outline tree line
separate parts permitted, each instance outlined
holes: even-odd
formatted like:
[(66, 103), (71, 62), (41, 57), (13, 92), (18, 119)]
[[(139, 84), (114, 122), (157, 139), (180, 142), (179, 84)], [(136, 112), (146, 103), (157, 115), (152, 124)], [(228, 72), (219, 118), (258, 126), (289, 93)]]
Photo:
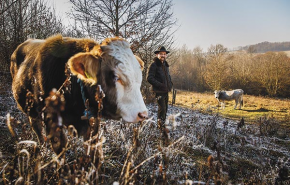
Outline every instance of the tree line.
[(172, 57), (172, 59), (177, 60), (171, 69), (173, 73), (171, 73), (175, 88), (185, 90), (202, 92), (207, 91), (212, 91), (222, 89), (227, 90), (240, 88), (244, 90), (246, 94), (257, 95), (265, 95), (273, 97), (290, 97), (290, 58), (283, 52), (254, 53), (243, 51), (228, 52), (227, 48), (220, 44), (210, 46), (207, 52), (203, 52), (201, 48), (197, 47), (191, 50), (184, 46), (176, 51)]
[(44, 2), (45, 1), (39, 0), (35, 1), (29, 0), (2, 0), (0, 4), (0, 66), (3, 72), (9, 71), (10, 61), (10, 57), (12, 53), (18, 45), (30, 37), (41, 38), (47, 37), (52, 34), (57, 33), (63, 33), (64, 27), (60, 19), (55, 15), (55, 11)]
[(273, 42), (275, 43), (267, 42), (263, 42), (249, 46), (241, 47), (242, 50), (248, 50), (249, 52), (258, 53), (264, 53), (270, 51), (289, 51), (290, 49), (290, 42)]

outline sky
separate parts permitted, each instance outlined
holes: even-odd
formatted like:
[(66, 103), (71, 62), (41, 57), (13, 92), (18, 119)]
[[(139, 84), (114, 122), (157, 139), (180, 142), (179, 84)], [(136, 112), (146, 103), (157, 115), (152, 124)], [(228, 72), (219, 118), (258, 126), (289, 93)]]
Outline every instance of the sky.
[[(188, 49), (193, 49), (198, 46), (205, 50), (212, 45), (221, 44), (229, 49), (236, 49), (237, 47), (260, 43), (265, 41), (272, 42), (281, 42), (290, 41), (290, 0), (172, 0), (173, 5), (172, 8), (174, 18), (177, 19), (176, 31), (174, 35), (176, 48), (186, 45)], [(56, 7), (56, 13), (66, 19), (65, 12), (70, 10), (70, 3), (66, 0), (52, 0), (51, 3)]]

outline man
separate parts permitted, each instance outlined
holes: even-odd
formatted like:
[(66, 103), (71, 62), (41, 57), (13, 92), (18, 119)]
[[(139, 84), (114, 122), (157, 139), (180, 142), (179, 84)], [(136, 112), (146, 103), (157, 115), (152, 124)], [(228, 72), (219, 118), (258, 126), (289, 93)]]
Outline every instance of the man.
[(157, 117), (159, 122), (161, 122), (161, 125), (164, 125), (168, 108), (168, 92), (170, 92), (172, 88), (173, 83), (172, 85), (171, 77), (169, 71), (169, 66), (166, 60), (166, 56), (170, 52), (166, 50), (164, 46), (161, 46), (158, 50), (154, 52), (157, 56), (153, 59), (153, 63), (150, 65), (147, 77), (147, 81), (151, 84), (153, 88), (153, 92), (155, 92), (158, 105), (158, 113)]

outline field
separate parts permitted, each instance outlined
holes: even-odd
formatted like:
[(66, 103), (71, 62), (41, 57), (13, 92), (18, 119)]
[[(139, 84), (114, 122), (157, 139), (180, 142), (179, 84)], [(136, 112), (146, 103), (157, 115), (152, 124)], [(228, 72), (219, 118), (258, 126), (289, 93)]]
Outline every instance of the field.
[(283, 51), (288, 55), (286, 56), (290, 57), (290, 51)]
[[(61, 155), (57, 156), (51, 151), (49, 142), (39, 146), (36, 138), (29, 125), (26, 117), (17, 109), (10, 90), (9, 84), (1, 90), (0, 97), (1, 102), (0, 129), (0, 184), (125, 184), (210, 184), (284, 184), (289, 183), (290, 155), (290, 134), (289, 129), (284, 129), (279, 123), (286, 124), (285, 120), (289, 114), (289, 100), (285, 101), (245, 95), (245, 107), (241, 110), (233, 110), (233, 103), (228, 103), (225, 110), (220, 110), (212, 94), (178, 91), (175, 106), (169, 106), (168, 118), (166, 124), (166, 135), (162, 135), (156, 119), (157, 108), (156, 103), (148, 104), (149, 119), (141, 123), (135, 124), (122, 123), (121, 121), (106, 120), (102, 119), (100, 128), (97, 137), (92, 138), (92, 142), (84, 142), (82, 138), (76, 137), (68, 132), (68, 145)], [(12, 127), (8, 130), (7, 121)], [(244, 117), (244, 122), (240, 119)]]
[[(225, 109), (222, 109), (215, 98), (213, 93), (200, 93), (185, 91), (177, 90), (175, 105), (188, 108), (195, 110), (199, 110), (206, 113), (213, 114), (219, 113), (221, 115), (226, 118), (237, 120), (241, 119), (242, 117), (249, 123), (254, 123), (258, 122), (261, 117), (265, 117), (274, 118), (280, 121), (283, 126), (290, 128), (290, 100), (288, 99), (281, 100), (281, 99), (270, 98), (258, 96), (244, 95), (243, 99), (244, 105), (241, 110), (237, 109), (235, 111), (234, 106), (235, 102), (233, 101), (226, 102)], [(172, 92), (169, 97), (171, 104), (172, 100)]]

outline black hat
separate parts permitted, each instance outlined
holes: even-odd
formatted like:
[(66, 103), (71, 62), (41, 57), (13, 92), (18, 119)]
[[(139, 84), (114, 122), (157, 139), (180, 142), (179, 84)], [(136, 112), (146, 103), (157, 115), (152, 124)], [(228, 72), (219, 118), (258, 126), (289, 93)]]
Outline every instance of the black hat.
[(160, 52), (166, 52), (167, 54), (170, 53), (170, 52), (166, 50), (164, 46), (161, 46), (158, 50), (154, 52), (156, 54)]

